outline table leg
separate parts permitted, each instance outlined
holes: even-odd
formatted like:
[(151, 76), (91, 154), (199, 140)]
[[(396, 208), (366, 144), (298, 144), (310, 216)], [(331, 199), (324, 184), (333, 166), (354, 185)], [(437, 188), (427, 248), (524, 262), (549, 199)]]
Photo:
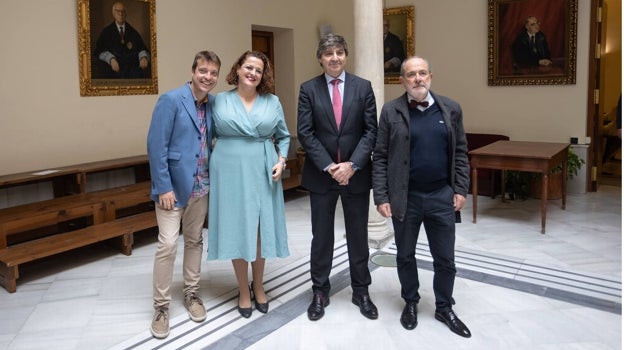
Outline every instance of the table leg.
[(544, 172), (542, 175), (542, 182), (541, 205), (541, 233), (545, 235), (546, 213), (547, 204), (548, 190), (548, 172)]
[(473, 167), (472, 172), (472, 186), (473, 208), (473, 223), (477, 223), (477, 212), (478, 182), (477, 168)]
[(502, 202), (505, 203), (506, 201), (505, 197), (506, 195), (506, 189), (505, 185), (506, 181), (506, 171), (507, 170), (503, 169), (501, 171), (501, 190)]
[(567, 156), (564, 160), (563, 164), (562, 179), (562, 209), (565, 210), (566, 208), (566, 201), (567, 183), (568, 163)]

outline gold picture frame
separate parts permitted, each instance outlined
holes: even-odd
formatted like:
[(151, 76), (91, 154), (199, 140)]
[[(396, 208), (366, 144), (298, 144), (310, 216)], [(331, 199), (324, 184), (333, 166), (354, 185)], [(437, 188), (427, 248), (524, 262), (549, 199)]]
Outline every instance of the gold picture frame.
[[(488, 0), (488, 85), (493, 86), (518, 85), (560, 85), (576, 83), (576, 63), (578, 0)], [(532, 36), (537, 38), (538, 44), (528, 42)], [(535, 30), (539, 31), (534, 35), (528, 34)]]
[[(112, 96), (158, 94), (157, 60), (155, 14), (155, 0), (129, 0), (125, 1), (105, 0), (77, 0), (80, 96)], [(115, 28), (114, 22), (115, 14), (123, 13), (126, 21), (126, 29), (122, 31)], [(114, 57), (120, 55), (119, 59)]]
[[(415, 23), (414, 18), (414, 6), (404, 6), (406, 7), (389, 8), (383, 9), (383, 15), (384, 25), (389, 31), (388, 36), (393, 35), (401, 41), (403, 52), (402, 57), (395, 55), (390, 55), (397, 58), (401, 63), (405, 58), (415, 54), (415, 40), (414, 27)], [(384, 38), (384, 84), (399, 84), (399, 72), (398, 67), (389, 68), (386, 64), (389, 60), (389, 54), (392, 49), (392, 42)], [(384, 37), (386, 38), (385, 32), (386, 28), (384, 30)]]

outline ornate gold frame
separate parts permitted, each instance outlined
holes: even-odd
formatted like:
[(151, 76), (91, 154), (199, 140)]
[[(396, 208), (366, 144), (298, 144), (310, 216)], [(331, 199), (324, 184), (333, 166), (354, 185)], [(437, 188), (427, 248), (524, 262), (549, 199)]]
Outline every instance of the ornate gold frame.
[[(144, 2), (148, 8), (149, 18), (143, 19), (148, 22), (145, 29), (149, 28), (149, 38), (144, 42), (149, 45), (150, 57), (150, 67), (151, 77), (143, 79), (96, 79), (92, 78), (92, 35), (93, 17), (92, 10), (96, 4), (101, 8), (112, 4), (115, 1), (109, 0), (77, 0), (78, 18), (78, 38), (79, 60), (80, 92), (80, 96), (110, 96), (133, 95), (158, 94), (157, 61), (155, 18), (155, 0), (138, 0), (138, 2)], [(108, 11), (103, 11), (106, 13), (97, 13), (96, 16), (109, 16), (105, 18), (112, 18)], [(98, 33), (102, 28), (98, 28), (93, 31)]]
[[(414, 18), (414, 6), (404, 6), (406, 7), (390, 8), (383, 9), (383, 18), (389, 17), (393, 18), (391, 22), (396, 25), (391, 25), (391, 31), (398, 35), (400, 38), (404, 39), (405, 50), (406, 58), (415, 54), (415, 40), (414, 27), (415, 23)], [(384, 72), (384, 80), (385, 84), (399, 84), (399, 73), (392, 73)], [(398, 33), (395, 28), (399, 28)]]
[(557, 63), (547, 67), (540, 66), (525, 68), (519, 68), (512, 63), (507, 64), (503, 57), (510, 54), (502, 52), (502, 48), (510, 48), (511, 42), (505, 42), (501, 38), (503, 30), (507, 33), (511, 30), (510, 26), (516, 26), (525, 19), (520, 17), (513, 23), (506, 22), (502, 15), (513, 6), (525, 6), (524, 15), (532, 15), (532, 6), (536, 3), (528, 0), (488, 0), (488, 85), (493, 86), (516, 85), (563, 85), (576, 83), (576, 63), (578, 0), (559, 0), (562, 7), (549, 13), (551, 18), (559, 14), (565, 17), (561, 25), (566, 28), (558, 28), (563, 37), (562, 47), (563, 57)]

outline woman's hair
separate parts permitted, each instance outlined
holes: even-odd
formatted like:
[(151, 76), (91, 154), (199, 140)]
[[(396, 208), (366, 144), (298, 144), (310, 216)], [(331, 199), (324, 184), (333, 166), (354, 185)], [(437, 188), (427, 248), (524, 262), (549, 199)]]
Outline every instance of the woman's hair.
[(267, 56), (263, 53), (259, 51), (246, 51), (241, 55), (233, 65), (230, 71), (226, 77), (226, 82), (231, 85), (238, 85), (238, 75), (237, 71), (243, 64), (248, 57), (254, 57), (260, 59), (264, 64), (264, 66), (261, 80), (259, 84), (256, 88), (256, 91), (260, 94), (272, 93), (275, 85), (274, 80), (272, 66)]

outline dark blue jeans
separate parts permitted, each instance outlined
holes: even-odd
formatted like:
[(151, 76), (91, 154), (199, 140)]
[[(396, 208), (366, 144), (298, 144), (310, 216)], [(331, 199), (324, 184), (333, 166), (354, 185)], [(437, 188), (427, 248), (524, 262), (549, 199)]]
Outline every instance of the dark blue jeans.
[(436, 302), (436, 310), (450, 309), (454, 302), (452, 296), (456, 271), (454, 260), (455, 232), (455, 216), (453, 204), (453, 190), (449, 185), (431, 192), (409, 191), (406, 215), (403, 221), (393, 218), (393, 224), (395, 232), (395, 240), (397, 248), (397, 266), (398, 274), (401, 285), (401, 297), (407, 302), (416, 302), (420, 301), (418, 272), (415, 251), (421, 223), (423, 224), (426, 233), (433, 262), (434, 273), (433, 286)]

